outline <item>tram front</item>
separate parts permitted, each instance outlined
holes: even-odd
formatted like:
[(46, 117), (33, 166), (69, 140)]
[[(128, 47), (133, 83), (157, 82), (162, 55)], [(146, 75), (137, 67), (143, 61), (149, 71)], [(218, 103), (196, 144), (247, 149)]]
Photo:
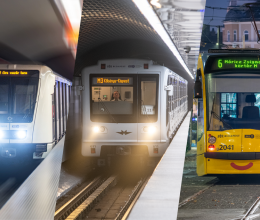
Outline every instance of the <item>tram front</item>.
[(205, 72), (202, 76), (204, 90), (203, 95), (204, 115), (203, 126), (205, 130), (198, 145), (198, 162), (197, 171), (199, 175), (212, 174), (251, 174), (260, 172), (260, 117), (259, 113), (260, 101), (260, 61), (259, 56), (250, 54), (241, 55), (215, 55), (208, 58), (205, 68)]

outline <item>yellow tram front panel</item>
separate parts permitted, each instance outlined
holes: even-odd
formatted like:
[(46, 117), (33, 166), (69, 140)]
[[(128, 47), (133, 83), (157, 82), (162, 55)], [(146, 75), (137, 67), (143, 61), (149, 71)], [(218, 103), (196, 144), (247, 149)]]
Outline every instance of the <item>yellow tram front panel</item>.
[(248, 129), (243, 129), (242, 136), (242, 152), (260, 152), (260, 130)]
[[(208, 131), (207, 134), (207, 144), (206, 142), (207, 148), (207, 152), (241, 152), (241, 143), (242, 129), (238, 129), (239, 130), (214, 131)], [(215, 138), (216, 142), (212, 144), (211, 144), (209, 140), (213, 138)]]
[(260, 173), (260, 160), (227, 160), (217, 159), (207, 158), (207, 174), (255, 174)]
[[(259, 153), (260, 158), (260, 131), (252, 129), (235, 129), (237, 130), (217, 131), (207, 131), (207, 152), (212, 152), (223, 153), (223, 156), (225, 153), (241, 153), (242, 156), (246, 153)], [(260, 172), (260, 160), (234, 160), (226, 159), (206, 158), (206, 169), (207, 174), (255, 174)], [(209, 140), (210, 136), (212, 140), (212, 138), (216, 138), (216, 142), (213, 144), (209, 144)], [(210, 148), (210, 145), (215, 147)]]

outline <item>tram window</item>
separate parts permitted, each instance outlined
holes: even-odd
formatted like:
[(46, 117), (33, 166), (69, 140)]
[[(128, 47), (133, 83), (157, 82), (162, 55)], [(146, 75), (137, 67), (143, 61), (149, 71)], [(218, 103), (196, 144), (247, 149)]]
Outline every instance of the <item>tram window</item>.
[(14, 78), (16, 79), (12, 79), (12, 92), (13, 96), (12, 111), (13, 114), (31, 115), (34, 113), (34, 109), (36, 101), (37, 92), (38, 84), (38, 79), (33, 78), (29, 79), (22, 78)]
[(8, 112), (8, 107), (9, 91), (9, 79), (1, 79), (0, 82), (0, 114), (7, 114)]
[(256, 74), (252, 74), (248, 75), (244, 74), (234, 74), (230, 75), (224, 74), (220, 74), (216, 75), (212, 74), (206, 74), (205, 78), (206, 80), (206, 89), (207, 107), (206, 107), (208, 118), (207, 122), (209, 130), (217, 131), (219, 130), (242, 129), (255, 129), (260, 130), (260, 89), (259, 85), (260, 81), (260, 77)]
[(224, 115), (228, 115), (230, 117), (237, 118), (237, 94), (235, 93), (221, 93), (221, 119)]

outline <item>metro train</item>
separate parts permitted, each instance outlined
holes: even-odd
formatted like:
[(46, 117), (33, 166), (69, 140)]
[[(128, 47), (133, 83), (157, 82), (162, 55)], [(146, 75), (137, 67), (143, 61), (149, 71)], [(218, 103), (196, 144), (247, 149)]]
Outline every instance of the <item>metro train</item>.
[(106, 163), (106, 158), (116, 156), (134, 156), (161, 157), (164, 153), (177, 129), (187, 112), (188, 104), (187, 88), (188, 82), (177, 74), (165, 67), (156, 64), (151, 61), (146, 60), (124, 59), (117, 59), (113, 60), (100, 60), (96, 66), (84, 68), (81, 75), (82, 105), (82, 135), (81, 152), (84, 157), (94, 157), (98, 158), (98, 164), (102, 165)]
[(0, 163), (37, 163), (43, 160), (64, 135), (66, 130), (66, 122), (69, 110), (69, 101), (71, 86), (71, 82), (65, 78), (59, 75), (46, 66), (42, 65), (1, 64), (0, 67)]
[(260, 63), (259, 50), (245, 49), (227, 49), (223, 50), (210, 50), (209, 52), (217, 54), (209, 56), (206, 62), (204, 72), (202, 67), (198, 73), (195, 85), (195, 98), (199, 98), (198, 116), (197, 151), (197, 174), (201, 176), (209, 174), (260, 174), (260, 117), (259, 113), (260, 103), (260, 73)]

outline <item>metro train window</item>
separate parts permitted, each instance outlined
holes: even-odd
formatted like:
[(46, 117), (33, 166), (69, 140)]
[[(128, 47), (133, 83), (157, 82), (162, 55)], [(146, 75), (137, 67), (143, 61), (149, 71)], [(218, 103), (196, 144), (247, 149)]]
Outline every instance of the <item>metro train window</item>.
[(157, 75), (151, 75), (153, 76), (149, 77), (146, 75), (141, 75), (139, 79), (139, 83), (140, 103), (139, 109), (140, 113), (139, 122), (153, 122), (157, 121), (158, 103), (158, 86), (159, 76)]
[(9, 79), (1, 79), (0, 82), (0, 114), (7, 114), (8, 112), (9, 93)]
[(132, 122), (130, 118), (134, 116), (135, 112), (136, 100), (135, 95), (135, 91), (134, 86), (135, 88), (134, 78), (136, 78), (132, 76), (118, 75), (116, 76), (112, 74), (109, 76), (98, 76), (92, 77), (91, 82), (91, 113), (92, 121), (115, 122), (120, 122), (120, 123), (129, 121)]
[(156, 96), (156, 81), (155, 79), (151, 81), (141, 81), (141, 114), (144, 115), (153, 115), (155, 114)]
[[(5, 123), (13, 122), (14, 123), (27, 123), (32, 122), (35, 106), (38, 88), (39, 78), (39, 71), (37, 70), (19, 71), (21, 70), (13, 71), (8, 70), (4, 71), (0, 71), (0, 72), (4, 72), (7, 74), (1, 74), (0, 77), (0, 122)], [(16, 74), (10, 74), (14, 72)]]
[(33, 115), (35, 106), (37, 93), (38, 83), (38, 79), (32, 78), (13, 78), (12, 81), (12, 91), (13, 97), (12, 108), (12, 112), (13, 114), (26, 115)]

